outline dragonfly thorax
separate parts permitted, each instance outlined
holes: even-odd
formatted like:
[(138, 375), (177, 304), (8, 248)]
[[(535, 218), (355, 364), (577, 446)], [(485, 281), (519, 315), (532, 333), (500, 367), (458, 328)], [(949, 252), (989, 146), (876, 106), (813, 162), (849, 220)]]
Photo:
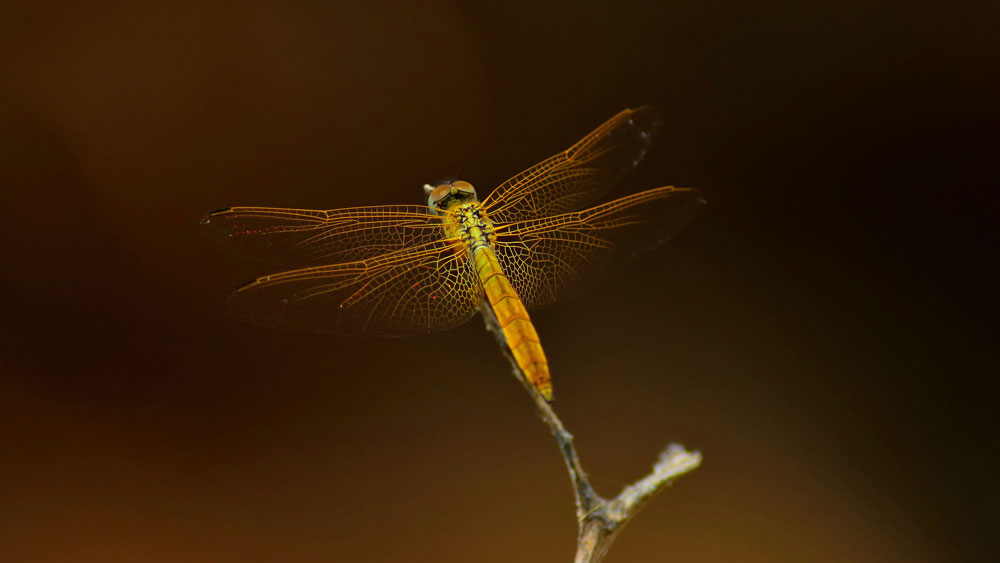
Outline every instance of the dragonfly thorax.
[(443, 183), (433, 187), (425, 184), (424, 189), (428, 194), (428, 205), (435, 214), (441, 209), (450, 209), (458, 205), (471, 202), (477, 202), (478, 198), (475, 189), (470, 183), (463, 181), (456, 181), (448, 183)]
[(450, 231), (451, 235), (460, 237), (467, 246), (470, 251), (474, 253), (478, 248), (485, 246), (492, 246), (495, 236), (493, 223), (484, 214), (481, 204), (476, 200), (451, 207), (449, 211), (454, 221), (450, 228), (446, 228), (446, 232)]

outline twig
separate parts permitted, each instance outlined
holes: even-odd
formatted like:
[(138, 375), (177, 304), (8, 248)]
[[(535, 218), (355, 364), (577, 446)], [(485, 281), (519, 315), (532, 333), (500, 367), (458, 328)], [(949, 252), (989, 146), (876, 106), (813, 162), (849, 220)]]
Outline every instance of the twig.
[(703, 459), (700, 452), (689, 452), (679, 445), (671, 444), (662, 452), (651, 473), (632, 484), (625, 487), (616, 498), (608, 500), (600, 497), (591, 486), (581, 465), (573, 443), (573, 436), (567, 431), (549, 403), (539, 394), (518, 366), (498, 324), (496, 317), (488, 303), (484, 303), (481, 309), (487, 329), (493, 332), (502, 352), (511, 364), (515, 376), (527, 390), (556, 441), (563, 457), (573, 485), (577, 509), (578, 527), (577, 549), (575, 563), (600, 563), (617, 534), (650, 499), (667, 486), (671, 480), (697, 468)]

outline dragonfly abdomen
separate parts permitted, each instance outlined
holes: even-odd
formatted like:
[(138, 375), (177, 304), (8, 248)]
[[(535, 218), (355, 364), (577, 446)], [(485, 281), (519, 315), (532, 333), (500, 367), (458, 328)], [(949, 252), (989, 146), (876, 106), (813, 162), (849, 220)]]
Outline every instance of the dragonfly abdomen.
[(497, 318), (498, 323), (518, 365), (532, 384), (547, 401), (551, 401), (553, 396), (552, 387), (547, 361), (537, 333), (522, 302), (503, 271), (491, 247), (482, 246), (476, 248), (473, 253), (474, 263), (487, 298)]

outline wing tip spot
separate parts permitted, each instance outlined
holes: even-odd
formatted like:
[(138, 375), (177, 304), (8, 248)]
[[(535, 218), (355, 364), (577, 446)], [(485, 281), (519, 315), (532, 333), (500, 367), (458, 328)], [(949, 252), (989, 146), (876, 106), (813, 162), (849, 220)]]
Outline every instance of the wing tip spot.
[(222, 215), (231, 213), (234, 209), (231, 207), (227, 207), (214, 210), (210, 212), (202, 218), (201, 223), (205, 224), (209, 222), (211, 218)]
[(243, 284), (236, 289), (236, 293), (242, 292), (251, 288), (254, 286), (258, 285), (263, 281), (268, 281), (270, 278), (270, 276), (263, 277), (254, 279)]

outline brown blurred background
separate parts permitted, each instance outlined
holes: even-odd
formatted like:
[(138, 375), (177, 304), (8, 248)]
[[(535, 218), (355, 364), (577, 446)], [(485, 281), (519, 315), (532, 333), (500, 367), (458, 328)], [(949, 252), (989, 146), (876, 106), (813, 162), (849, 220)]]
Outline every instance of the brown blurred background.
[[(473, 182), (481, 191), (568, 145), (622, 108), (654, 103), (666, 114), (665, 132), (628, 182), (629, 190), (672, 184), (700, 187), (711, 205), (704, 218), (582, 299), (534, 313), (552, 367), (558, 403), (597, 489), (608, 496), (644, 473), (668, 440), (704, 451), (705, 465), (654, 501), (619, 538), (607, 561), (975, 561), (997, 554), (996, 393), (995, 286), (986, 281), (996, 258), (997, 183), (986, 171), (996, 156), (998, 51), (995, 8), (925, 9), (913, 2), (688, 2), (476, 5), (433, 1), (416, 5), (322, 2), (181, 2), (4, 3), (0, 17), (0, 560), (13, 562), (570, 561), (576, 534), (571, 490), (555, 446), (478, 318), (450, 333), (391, 340), (355, 340), (261, 329), (225, 319), (222, 305), (231, 288), (270, 269), (221, 254), (196, 236), (202, 214), (229, 205), (336, 207), (423, 201), (420, 185), (453, 175)], [(444, 367), (434, 344), (459, 341), (465, 351)]]

